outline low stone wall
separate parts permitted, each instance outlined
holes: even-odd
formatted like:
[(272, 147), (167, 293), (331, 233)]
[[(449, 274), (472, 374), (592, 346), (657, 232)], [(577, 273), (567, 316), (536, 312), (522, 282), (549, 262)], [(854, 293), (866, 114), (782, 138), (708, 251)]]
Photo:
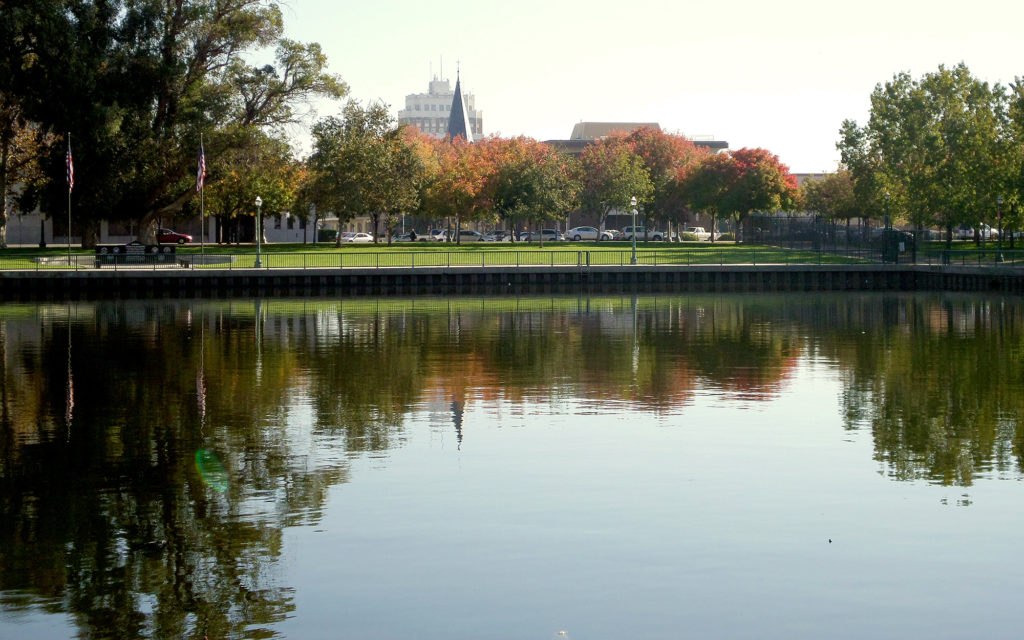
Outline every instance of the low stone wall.
[(16, 272), (0, 272), (0, 295), (4, 300), (67, 297), (185, 297), (267, 295), (440, 295), (517, 293), (638, 292), (722, 292), (911, 291), (917, 290), (995, 292), (1024, 294), (1024, 271), (1018, 269), (975, 267), (932, 267), (901, 265), (748, 265), (734, 266), (491, 267), (443, 267), (355, 269), (251, 269), (103, 270)]

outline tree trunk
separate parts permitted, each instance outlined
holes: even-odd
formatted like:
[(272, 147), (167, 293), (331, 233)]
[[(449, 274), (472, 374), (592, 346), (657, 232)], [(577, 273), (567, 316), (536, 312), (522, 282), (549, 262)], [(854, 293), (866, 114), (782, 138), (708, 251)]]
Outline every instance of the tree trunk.
[(95, 248), (98, 243), (99, 237), (99, 221), (92, 219), (84, 223), (82, 233), (82, 237), (81, 246), (84, 248)]
[(8, 189), (8, 167), (10, 151), (10, 141), (5, 128), (5, 130), (0, 151), (0, 199), (2, 199), (2, 207), (0, 207), (0, 248), (7, 248), (7, 243), (8, 203), (7, 193)]
[[(0, 198), (2, 198), (2, 206), (0, 206), (0, 249), (7, 249), (7, 227), (9, 219), (8, 214), (8, 205), (5, 184), (0, 187)], [(5, 182), (1, 177), (0, 182)]]

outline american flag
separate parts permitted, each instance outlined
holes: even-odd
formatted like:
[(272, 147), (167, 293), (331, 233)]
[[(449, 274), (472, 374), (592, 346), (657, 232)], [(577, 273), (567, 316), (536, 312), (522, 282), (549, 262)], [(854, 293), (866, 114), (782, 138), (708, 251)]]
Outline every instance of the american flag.
[(206, 168), (205, 155), (202, 143), (201, 143), (197, 169), (196, 186), (197, 192), (203, 190), (206, 174)]
[(67, 183), (68, 184), (69, 194), (72, 190), (74, 185), (74, 169), (72, 153), (69, 139), (66, 157)]

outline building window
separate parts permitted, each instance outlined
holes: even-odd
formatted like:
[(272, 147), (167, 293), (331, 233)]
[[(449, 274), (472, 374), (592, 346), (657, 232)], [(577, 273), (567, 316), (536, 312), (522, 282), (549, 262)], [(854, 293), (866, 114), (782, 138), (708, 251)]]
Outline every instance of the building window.
[(290, 229), (294, 229), (294, 217), (290, 216), (287, 219), (287, 229), (292, 230)]
[(419, 104), (415, 104), (414, 107), (414, 109), (418, 111), (421, 110), (421, 106)]

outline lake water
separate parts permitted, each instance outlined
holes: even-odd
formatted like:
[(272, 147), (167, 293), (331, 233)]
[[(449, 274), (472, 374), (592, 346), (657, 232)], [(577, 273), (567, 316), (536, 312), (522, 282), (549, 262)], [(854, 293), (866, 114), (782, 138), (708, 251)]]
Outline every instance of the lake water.
[(521, 639), (1018, 637), (1024, 574), (1016, 564), (1024, 522), (1024, 299), (954, 295), (840, 295), (722, 296), (111, 301), (0, 306), (0, 638), (322, 638)]

